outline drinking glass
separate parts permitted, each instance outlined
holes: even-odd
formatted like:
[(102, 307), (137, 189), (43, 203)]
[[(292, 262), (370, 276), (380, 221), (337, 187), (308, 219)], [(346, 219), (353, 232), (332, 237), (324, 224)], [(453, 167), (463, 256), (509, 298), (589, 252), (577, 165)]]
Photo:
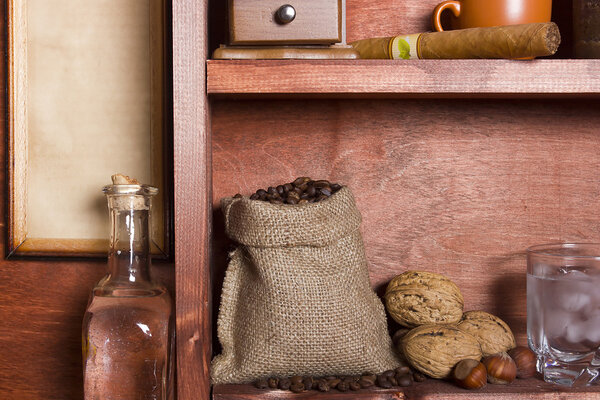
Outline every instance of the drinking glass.
[(590, 385), (599, 383), (600, 362), (600, 244), (566, 243), (568, 244), (547, 244), (534, 246), (527, 249), (527, 329), (529, 346), (537, 355), (537, 369), (546, 381), (569, 386)]

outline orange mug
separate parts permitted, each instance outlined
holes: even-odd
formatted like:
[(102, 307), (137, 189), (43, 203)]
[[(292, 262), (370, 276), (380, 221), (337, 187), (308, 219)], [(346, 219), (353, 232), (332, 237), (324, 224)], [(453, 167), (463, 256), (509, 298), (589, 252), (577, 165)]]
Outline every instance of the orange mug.
[(437, 5), (434, 10), (432, 18), (433, 26), (436, 31), (443, 31), (441, 20), (441, 15), (444, 10), (448, 9), (452, 12), (451, 23), (452, 29), (461, 29), (479, 27), (486, 27), (504, 25), (514, 25), (518, 24), (550, 22), (552, 7), (552, 0), (447, 0)]

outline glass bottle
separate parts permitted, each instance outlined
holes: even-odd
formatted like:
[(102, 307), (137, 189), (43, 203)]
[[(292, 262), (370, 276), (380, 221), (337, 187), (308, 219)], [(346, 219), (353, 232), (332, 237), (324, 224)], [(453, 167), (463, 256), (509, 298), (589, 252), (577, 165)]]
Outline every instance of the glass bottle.
[(96, 285), (92, 291), (84, 318), (82, 331), (84, 374), (84, 400), (167, 400), (172, 394), (173, 315), (171, 298), (165, 286), (152, 279), (150, 268), (150, 215), (151, 197), (157, 193), (158, 189), (145, 185), (108, 185), (103, 190), (107, 197), (110, 214), (111, 228), (107, 273)]

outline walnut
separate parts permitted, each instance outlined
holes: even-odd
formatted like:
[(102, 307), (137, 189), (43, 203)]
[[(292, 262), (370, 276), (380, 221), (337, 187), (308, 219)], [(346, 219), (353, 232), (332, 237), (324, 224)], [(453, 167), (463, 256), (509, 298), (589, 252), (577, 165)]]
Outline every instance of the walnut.
[(417, 271), (407, 271), (392, 279), (388, 285), (385, 294), (386, 308), (393, 319), (400, 324), (410, 328), (425, 324), (438, 323), (454, 323), (459, 321), (462, 316), (464, 303), (462, 294), (457, 286), (445, 276), (436, 273)]
[(470, 311), (465, 312), (461, 320), (457, 325), (458, 328), (469, 333), (477, 338), (481, 346), (484, 356), (491, 355), (502, 352), (506, 352), (516, 346), (515, 338), (511, 330), (507, 324), (499, 318), (489, 313), (482, 311)]
[(477, 339), (468, 333), (461, 330), (452, 324), (428, 324), (415, 328), (403, 337), (401, 344), (405, 357), (414, 368), (431, 377), (439, 379), (448, 377), (456, 364), (463, 359), (472, 359), (479, 360), (482, 356), (481, 348)]

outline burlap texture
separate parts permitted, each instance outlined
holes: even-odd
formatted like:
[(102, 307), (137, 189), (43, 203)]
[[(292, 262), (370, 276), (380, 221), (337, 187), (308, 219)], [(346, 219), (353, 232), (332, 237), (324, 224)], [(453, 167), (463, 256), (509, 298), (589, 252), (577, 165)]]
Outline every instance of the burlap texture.
[(343, 188), (325, 201), (298, 206), (276, 205), (260, 201), (227, 198), (222, 202), (227, 234), (240, 245), (232, 254), (225, 277), (218, 319), (218, 337), (223, 348), (222, 353), (213, 359), (211, 371), (213, 384), (249, 382), (262, 377), (302, 375), (353, 375), (368, 371), (377, 373), (399, 366), (388, 334), (384, 306), (370, 286), (363, 243), (359, 228), (361, 218), (349, 188)]

